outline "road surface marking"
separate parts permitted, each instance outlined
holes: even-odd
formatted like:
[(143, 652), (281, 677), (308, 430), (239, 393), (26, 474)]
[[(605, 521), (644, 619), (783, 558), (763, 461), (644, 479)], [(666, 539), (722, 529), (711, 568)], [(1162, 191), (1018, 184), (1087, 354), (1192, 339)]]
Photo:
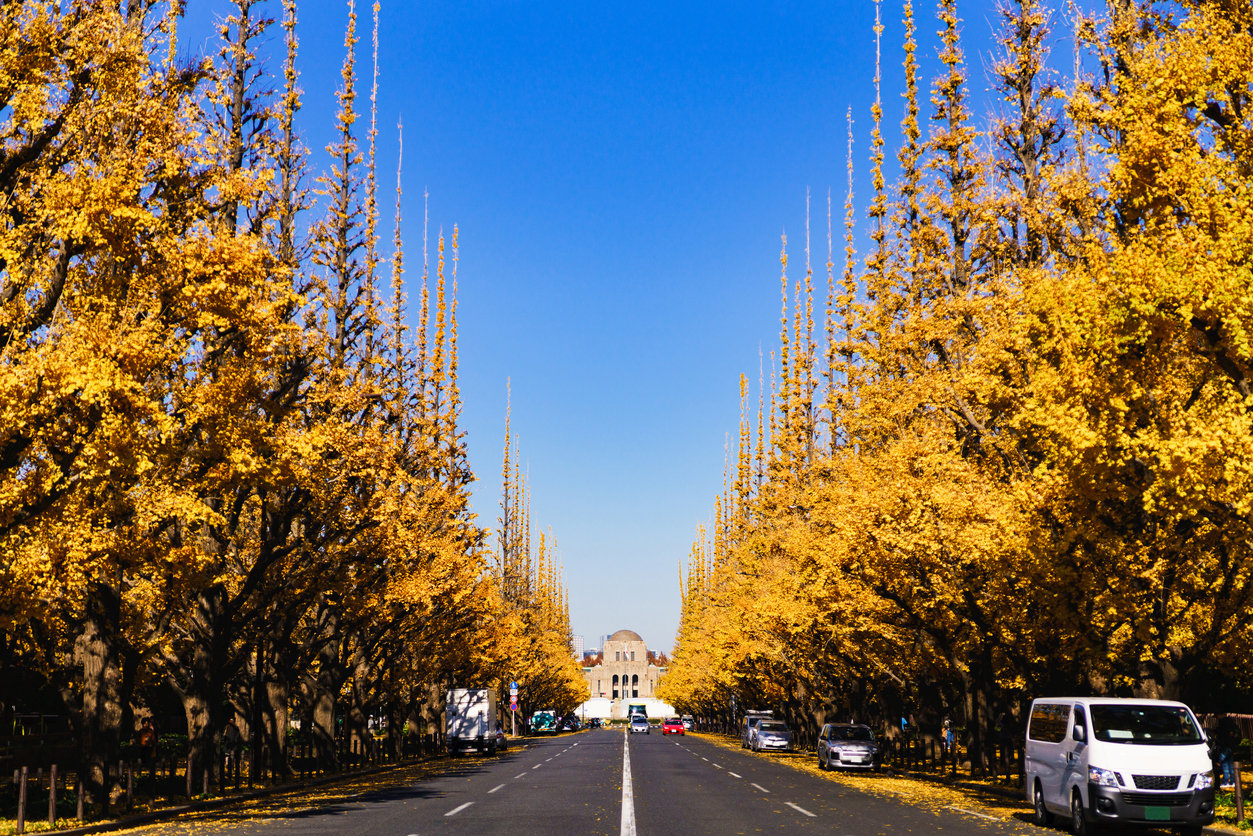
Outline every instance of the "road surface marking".
[(981, 818), (994, 821), (999, 820), (996, 816), (989, 815), (965, 808), (962, 808), (955, 805), (949, 805), (947, 809), (953, 810), (975, 816)]
[(488, 791), (488, 795), (495, 792), (501, 789), (505, 786), (505, 784), (501, 784)]
[(528, 774), (525, 772), (515, 776), (515, 780), (526, 776)]
[(629, 755), (629, 746), (624, 739), (623, 782), (622, 809), (621, 817), (620, 836), (636, 836), (636, 829), (633, 800), (633, 794)]
[(727, 774), (738, 779), (742, 777), (742, 776), (736, 773), (728, 771), (728, 773)]
[(532, 767), (532, 770), (540, 768), (543, 764), (536, 764), (536, 765)]
[(816, 815), (809, 811), (793, 803), (789, 802), (785, 802), (786, 805), (805, 815), (809, 817), (816, 817)]
[(761, 792), (769, 794), (769, 790), (756, 783), (752, 783), (751, 785), (761, 791)]
[(714, 763), (711, 765), (715, 768), (719, 768), (719, 769), (723, 768), (719, 765), (720, 764)]
[(446, 817), (450, 817), (471, 806), (472, 806), (473, 802), (467, 802), (444, 814)]

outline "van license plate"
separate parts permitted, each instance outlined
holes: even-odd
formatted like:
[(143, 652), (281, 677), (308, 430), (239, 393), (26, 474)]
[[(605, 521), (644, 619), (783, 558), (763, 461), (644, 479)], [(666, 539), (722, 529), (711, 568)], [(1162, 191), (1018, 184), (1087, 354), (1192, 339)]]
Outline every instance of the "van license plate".
[(1170, 808), (1163, 806), (1147, 806), (1145, 809), (1145, 819), (1152, 821), (1170, 821)]

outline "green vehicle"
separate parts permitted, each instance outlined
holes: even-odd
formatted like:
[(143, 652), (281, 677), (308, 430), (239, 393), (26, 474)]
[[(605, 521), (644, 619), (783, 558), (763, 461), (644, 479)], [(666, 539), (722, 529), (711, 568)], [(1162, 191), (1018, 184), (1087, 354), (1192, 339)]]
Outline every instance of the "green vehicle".
[(555, 712), (551, 710), (541, 710), (533, 713), (531, 718), (530, 727), (532, 734), (556, 733), (557, 729), (557, 718)]

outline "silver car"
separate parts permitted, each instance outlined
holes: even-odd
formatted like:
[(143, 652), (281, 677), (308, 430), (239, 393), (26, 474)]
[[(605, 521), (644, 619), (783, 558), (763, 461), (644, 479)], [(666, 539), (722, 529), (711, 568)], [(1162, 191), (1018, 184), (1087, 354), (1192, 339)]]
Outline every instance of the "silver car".
[(757, 725), (752, 749), (759, 752), (766, 750), (779, 751), (791, 751), (793, 747), (792, 740), (792, 733), (786, 723), (777, 720), (763, 719)]
[(830, 767), (850, 767), (866, 769), (873, 769), (877, 766), (879, 749), (873, 733), (867, 725), (836, 723), (825, 725), (820, 733), (817, 745), (818, 766), (821, 770)]
[(632, 734), (640, 732), (650, 734), (651, 725), (646, 717), (642, 715), (636, 714), (631, 717), (630, 722), (630, 731)]

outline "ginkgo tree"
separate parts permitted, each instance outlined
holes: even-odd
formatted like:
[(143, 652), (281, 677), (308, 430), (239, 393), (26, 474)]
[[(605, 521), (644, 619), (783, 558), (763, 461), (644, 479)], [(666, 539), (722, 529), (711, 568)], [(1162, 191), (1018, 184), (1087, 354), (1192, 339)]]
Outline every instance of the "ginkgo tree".
[[(1250, 10), (1237, 4), (1113, 5), (1105, 17), (1077, 16), (1075, 64), (1066, 90), (1047, 50), (1053, 12), (1034, 0), (1005, 3), (989, 80), (999, 102), (985, 125), (972, 116), (957, 6), (944, 0), (937, 7), (940, 49), (927, 129), (918, 122), (913, 6), (904, 4), (905, 106), (897, 185), (886, 185), (879, 99), (870, 113), (872, 188), (865, 219), (871, 248), (862, 266), (855, 263), (852, 185), (846, 203), (845, 263), (839, 273), (830, 255), (823, 346), (812, 345), (809, 281), (786, 283), (777, 377), (760, 397), (769, 431), (750, 446), (742, 412), (738, 462), (688, 562), (674, 662), (661, 691), (677, 705), (734, 720), (732, 708), (770, 702), (811, 730), (825, 718), (854, 716), (895, 728), (898, 712), (932, 728), (948, 713), (963, 727), (973, 772), (997, 767), (998, 744), (1033, 696), (1064, 691), (1177, 697), (1217, 710), (1215, 684), (1248, 687), (1238, 660), (1249, 653), (1253, 564), (1248, 553), (1250, 443), (1249, 400), (1249, 140), (1246, 113), (1253, 70)], [(745, 462), (756, 462), (765, 478), (743, 479)]]

